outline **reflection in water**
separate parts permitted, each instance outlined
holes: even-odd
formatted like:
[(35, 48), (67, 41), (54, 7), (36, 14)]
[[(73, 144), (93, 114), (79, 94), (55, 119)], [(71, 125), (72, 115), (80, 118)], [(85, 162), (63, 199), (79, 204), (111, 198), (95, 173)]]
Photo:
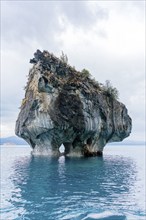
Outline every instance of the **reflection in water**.
[(56, 158), (38, 157), (32, 156), (26, 160), (16, 160), (14, 166), (14, 173), (11, 177), (15, 188), (12, 195), (11, 202), (15, 208), (21, 210), (17, 219), (43, 220), (66, 219), (111, 219), (122, 220), (126, 219), (126, 213), (131, 213), (133, 220), (134, 220), (135, 208), (139, 209), (139, 216), (141, 211), (136, 199), (136, 192), (134, 192), (134, 185), (137, 177), (136, 166), (132, 159), (118, 156), (106, 156), (103, 158), (73, 158), (69, 159), (64, 157)]

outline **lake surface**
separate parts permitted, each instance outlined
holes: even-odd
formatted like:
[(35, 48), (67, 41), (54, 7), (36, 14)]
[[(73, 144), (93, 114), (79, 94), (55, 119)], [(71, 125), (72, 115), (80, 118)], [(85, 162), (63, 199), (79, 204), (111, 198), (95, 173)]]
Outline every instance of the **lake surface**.
[(43, 156), (32, 156), (30, 152), (32, 150), (28, 147), (5, 146), (1, 147), (1, 220), (91, 220), (95, 219), (106, 220), (146, 220), (145, 209), (145, 150), (144, 146), (109, 146), (111, 145), (105, 147), (103, 158), (66, 158), (63, 156), (59, 158), (50, 158)]

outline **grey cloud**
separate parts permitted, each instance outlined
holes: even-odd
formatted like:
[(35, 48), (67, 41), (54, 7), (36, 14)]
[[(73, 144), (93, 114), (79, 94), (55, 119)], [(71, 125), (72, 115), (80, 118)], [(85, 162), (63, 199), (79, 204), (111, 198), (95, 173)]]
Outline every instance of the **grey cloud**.
[(60, 2), (60, 8), (61, 10), (65, 15), (69, 21), (71, 23), (77, 27), (83, 28), (87, 28), (86, 29), (87, 32), (93, 24), (98, 20), (105, 19), (107, 19), (108, 15), (107, 11), (106, 10), (101, 8), (98, 4), (98, 2), (95, 8), (95, 13), (93, 13), (90, 9), (88, 5), (88, 1), (63, 1), (65, 2)]
[[(75, 65), (77, 69), (87, 68), (99, 82), (104, 83), (106, 79), (110, 79), (112, 83), (120, 92), (121, 101), (125, 103), (134, 119), (135, 127), (141, 132), (144, 123), (143, 116), (143, 108), (140, 104), (140, 100), (133, 104), (129, 103), (131, 95), (138, 96), (137, 90), (139, 85), (138, 82), (145, 79), (144, 78), (143, 53), (137, 56), (132, 54), (131, 57), (125, 56), (121, 60), (121, 57), (111, 57), (110, 53), (106, 54), (106, 49), (98, 47), (94, 41), (90, 38), (87, 45), (85, 38), (80, 40), (79, 44), (75, 44), (74, 38), (70, 39), (66, 47), (65, 47), (62, 39), (58, 40), (61, 34), (70, 27), (61, 27), (58, 19), (61, 14), (65, 16), (69, 24), (75, 27), (77, 31), (81, 29), (89, 33), (93, 31), (94, 24), (103, 20), (104, 19), (111, 19), (108, 16), (108, 11), (110, 17), (110, 11), (113, 6), (110, 3), (110, 7), (105, 10), (104, 3), (100, 4), (97, 2), (93, 11), (89, 6), (88, 8), (89, 1), (1, 1), (2, 9), (1, 20), (2, 32), (1, 36), (2, 42), (2, 49), (4, 49), (4, 55), (2, 71), (1, 71), (4, 76), (2, 79), (2, 97), (1, 101), (2, 107), (2, 120), (8, 124), (15, 121), (18, 113), (21, 100), (24, 96), (23, 86), (25, 86), (27, 80), (25, 76), (28, 74), (29, 68), (29, 60), (37, 48), (46, 49), (56, 54), (60, 51), (65, 49), (68, 55), (71, 65)], [(129, 13), (135, 16), (135, 11), (138, 10), (137, 19), (143, 18), (143, 3), (136, 1), (126, 2), (116, 1), (114, 5), (116, 13), (120, 13), (128, 19)], [(96, 30), (97, 41), (105, 41), (106, 30), (98, 30), (98, 27)], [(141, 124), (137, 124), (140, 120)], [(56, 35), (58, 38), (56, 41)]]
[(14, 44), (14, 48), (19, 43), (27, 44), (29, 40), (30, 41), (34, 40), (35, 41), (40, 42), (43, 48), (50, 47), (54, 49), (55, 48), (59, 47), (56, 40), (55, 41), (55, 36), (59, 36), (60, 33), (64, 31), (61, 26), (58, 19), (60, 15), (65, 15), (68, 21), (73, 25), (78, 28), (85, 28), (86, 31), (89, 31), (96, 21), (107, 18), (107, 12), (97, 5), (96, 4), (96, 9), (94, 14), (90, 9), (86, 1), (25, 1), (3, 1), (2, 4), (1, 26), (2, 32), (2, 40), (5, 44), (6, 48), (11, 42), (11, 48)]
[(59, 33), (60, 29), (60, 27), (57, 18), (56, 2), (52, 2), (28, 1), (10, 1), (8, 2), (3, 2), (2, 5), (2, 40), (7, 43), (6, 44), (11, 42), (12, 44), (17, 43), (19, 42), (24, 43), (26, 39), (31, 40), (29, 41), (36, 40), (39, 42), (41, 42), (42, 46), (46, 44), (50, 45), (54, 44), (54, 34), (55, 34)]
[(141, 17), (145, 17), (142, 15), (144, 15), (145, 9), (145, 0), (131, 0), (129, 1), (115, 1), (115, 4), (114, 5), (119, 12), (120, 13), (122, 13), (126, 15), (126, 16), (130, 16), (132, 14), (138, 15), (137, 18), (137, 19), (141, 19)]
[(145, 11), (145, 0), (137, 1), (134, 0), (130, 2), (131, 4), (132, 5), (138, 9), (143, 11), (144, 9)]

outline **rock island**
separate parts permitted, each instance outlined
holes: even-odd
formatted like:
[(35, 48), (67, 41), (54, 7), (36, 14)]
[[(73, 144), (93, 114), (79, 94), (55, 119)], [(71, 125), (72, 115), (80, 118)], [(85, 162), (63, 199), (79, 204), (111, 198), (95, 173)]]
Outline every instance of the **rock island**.
[(74, 156), (78, 155), (83, 156), (101, 156), (105, 145), (110, 142), (116, 142), (121, 141), (130, 135), (132, 126), (131, 119), (128, 114), (125, 105), (117, 100), (117, 90), (111, 86), (109, 82), (104, 85), (99, 83), (90, 77), (89, 72), (85, 69), (80, 72), (73, 67), (67, 64), (67, 57), (63, 55), (64, 56), (60, 59), (47, 51), (43, 51), (37, 50), (33, 57), (30, 61), (33, 65), (29, 73), (28, 80), (25, 90), (25, 96), (22, 102), (19, 115), (16, 124), (15, 133), (26, 141), (32, 148), (34, 154), (45, 155), (61, 155), (59, 148), (63, 143), (65, 150), (63, 155), (70, 156)]

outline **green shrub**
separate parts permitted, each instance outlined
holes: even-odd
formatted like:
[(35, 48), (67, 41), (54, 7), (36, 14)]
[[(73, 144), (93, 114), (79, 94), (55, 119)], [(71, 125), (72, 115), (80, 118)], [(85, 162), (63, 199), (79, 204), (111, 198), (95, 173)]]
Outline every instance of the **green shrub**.
[(100, 87), (100, 85), (98, 81), (94, 78), (92, 78), (92, 82), (93, 86), (97, 88), (98, 90)]
[(114, 99), (119, 99), (119, 94), (118, 90), (114, 87), (112, 85), (110, 81), (108, 80), (105, 81), (104, 89), (109, 96)]
[(21, 107), (22, 107), (27, 103), (28, 99), (29, 98), (23, 98), (21, 103)]
[(90, 77), (91, 74), (90, 73), (87, 69), (83, 69), (81, 72), (81, 75), (84, 77)]
[(68, 58), (66, 54), (64, 54), (63, 50), (62, 53), (60, 57), (60, 59), (62, 62), (67, 64), (68, 62)]

